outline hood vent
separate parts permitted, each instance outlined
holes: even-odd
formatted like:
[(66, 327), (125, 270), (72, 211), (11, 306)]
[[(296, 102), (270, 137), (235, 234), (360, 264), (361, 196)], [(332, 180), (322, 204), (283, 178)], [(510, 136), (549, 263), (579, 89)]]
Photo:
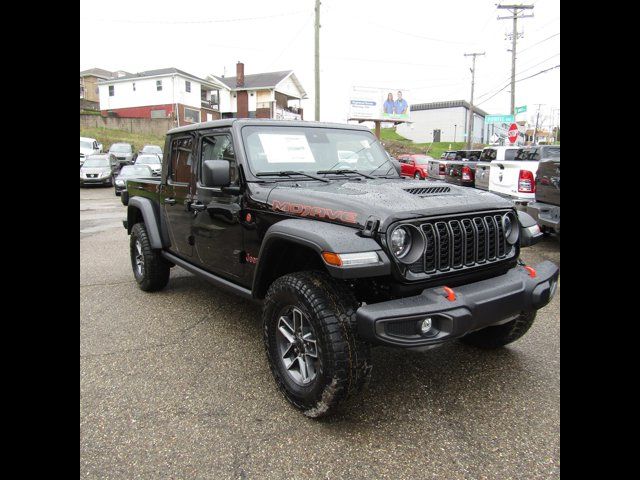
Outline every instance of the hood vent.
[(417, 195), (427, 195), (434, 194), (449, 193), (451, 189), (447, 186), (440, 186), (436, 187), (413, 188), (405, 189), (406, 192)]

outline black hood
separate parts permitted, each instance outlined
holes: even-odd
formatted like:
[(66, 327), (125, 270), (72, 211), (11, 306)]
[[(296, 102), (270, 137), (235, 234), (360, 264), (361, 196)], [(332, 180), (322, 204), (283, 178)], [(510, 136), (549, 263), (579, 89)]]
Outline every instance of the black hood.
[(389, 224), (397, 220), (514, 207), (511, 202), (496, 195), (485, 191), (448, 184), (443, 182), (399, 179), (383, 179), (363, 180), (333, 180), (329, 183), (324, 183), (312, 181), (280, 182), (276, 185), (255, 185), (250, 194), (255, 201), (268, 204), (271, 209), (297, 216), (317, 219), (363, 227), (371, 215), (380, 220), (380, 230), (384, 231)]

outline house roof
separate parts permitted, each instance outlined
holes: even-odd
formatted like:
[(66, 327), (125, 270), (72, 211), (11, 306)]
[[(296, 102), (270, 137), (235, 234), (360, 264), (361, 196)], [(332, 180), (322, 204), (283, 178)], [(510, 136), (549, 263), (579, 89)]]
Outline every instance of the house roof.
[(281, 82), (290, 76), (302, 95), (302, 98), (306, 98), (306, 92), (291, 69), (286, 71), (268, 72), (255, 74), (245, 75), (244, 83), (243, 87), (236, 87), (237, 77), (220, 77), (212, 75), (210, 77), (224, 84), (228, 89), (236, 91), (242, 90), (273, 89)]
[(111, 78), (105, 81), (98, 82), (100, 83), (109, 83), (132, 80), (135, 79), (165, 76), (177, 74), (187, 78), (190, 78), (198, 82), (211, 85), (215, 85), (215, 82), (209, 81), (175, 68), (171, 67), (172, 68), (167, 68), (151, 70), (140, 72), (134, 74), (128, 73), (126, 75), (115, 78)]
[(98, 68), (90, 68), (92, 69), (85, 70), (80, 72), (80, 77), (93, 76), (100, 78), (109, 79), (115, 76), (115, 72), (113, 72)]
[[(464, 100), (457, 100), (453, 101), (446, 101), (427, 103), (412, 104), (409, 109), (412, 111), (416, 111), (438, 109), (448, 108), (463, 107), (467, 109), (471, 107), (470, 103)], [(484, 118), (488, 114), (484, 111), (475, 106), (474, 105), (473, 111)]]

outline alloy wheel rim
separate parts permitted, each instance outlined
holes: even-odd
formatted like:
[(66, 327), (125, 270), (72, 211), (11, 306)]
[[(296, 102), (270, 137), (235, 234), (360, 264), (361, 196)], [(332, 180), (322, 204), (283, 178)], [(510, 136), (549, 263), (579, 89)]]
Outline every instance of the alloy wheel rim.
[(144, 257), (142, 252), (142, 248), (141, 244), (139, 240), (136, 240), (135, 245), (136, 252), (135, 255), (135, 261), (137, 273), (141, 276), (144, 274)]
[(291, 306), (284, 309), (282, 315), (278, 318), (276, 337), (277, 346), (280, 359), (289, 377), (297, 384), (305, 386), (311, 383), (316, 377), (320, 366), (320, 362), (315, 334), (307, 317), (299, 308)]

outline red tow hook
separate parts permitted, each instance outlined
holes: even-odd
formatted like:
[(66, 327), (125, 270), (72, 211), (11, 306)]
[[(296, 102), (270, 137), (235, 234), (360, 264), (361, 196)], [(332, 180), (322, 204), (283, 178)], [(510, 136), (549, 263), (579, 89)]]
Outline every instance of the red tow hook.
[(529, 266), (524, 266), (525, 270), (526, 270), (529, 272), (529, 276), (532, 278), (535, 278), (537, 274), (535, 269)]
[(453, 290), (449, 287), (444, 286), (443, 288), (446, 294), (446, 298), (450, 301), (454, 301), (456, 300), (456, 296)]

